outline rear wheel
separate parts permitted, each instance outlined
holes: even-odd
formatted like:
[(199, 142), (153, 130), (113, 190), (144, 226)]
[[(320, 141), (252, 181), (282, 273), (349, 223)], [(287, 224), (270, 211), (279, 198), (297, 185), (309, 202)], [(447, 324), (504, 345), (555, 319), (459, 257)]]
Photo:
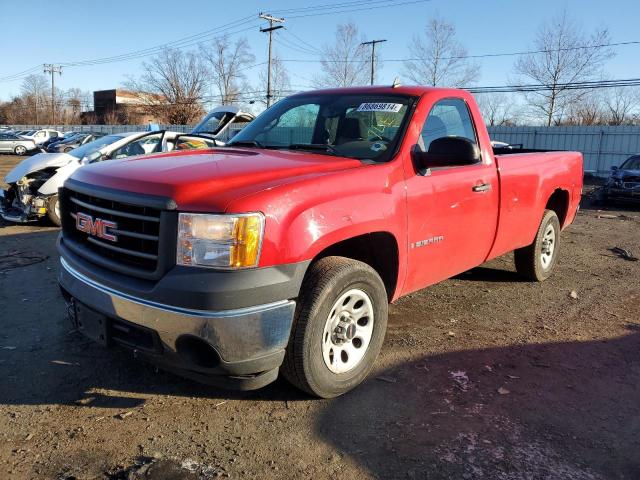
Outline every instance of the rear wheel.
[(388, 302), (385, 287), (377, 272), (365, 263), (341, 257), (325, 257), (312, 265), (303, 283), (297, 305), (293, 328), (282, 370), (284, 377), (295, 386), (313, 395), (324, 398), (336, 397), (354, 388), (366, 378), (380, 351), (385, 336), (388, 312)]
[(61, 220), (59, 204), (58, 199), (58, 195), (52, 195), (47, 201), (47, 215), (50, 221), (57, 226), (61, 226)]
[(27, 151), (26, 147), (22, 146), (23, 145), (19, 145), (15, 147), (14, 152), (15, 154), (20, 156), (25, 155), (26, 151)]
[(545, 210), (543, 217), (534, 241), (531, 245), (516, 250), (514, 253), (516, 269), (520, 274), (529, 279), (535, 281), (544, 281), (552, 274), (555, 267), (559, 250), (560, 226), (559, 220), (557, 214), (551, 210)]

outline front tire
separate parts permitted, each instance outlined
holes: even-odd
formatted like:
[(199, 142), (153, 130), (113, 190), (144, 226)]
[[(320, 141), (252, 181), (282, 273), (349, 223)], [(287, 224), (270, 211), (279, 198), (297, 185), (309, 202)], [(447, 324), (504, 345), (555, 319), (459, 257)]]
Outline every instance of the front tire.
[(14, 152), (17, 155), (21, 156), (25, 155), (27, 150), (26, 147), (22, 146), (23, 145), (19, 145), (15, 147)]
[(342, 257), (324, 257), (311, 266), (302, 285), (294, 319), (293, 327), (284, 362), (281, 370), (286, 379), (301, 390), (321, 398), (330, 398), (338, 396), (356, 387), (366, 378), (380, 352), (386, 331), (388, 312), (388, 300), (384, 284), (377, 272), (365, 263)]
[(48, 198), (47, 205), (47, 215), (50, 221), (56, 226), (61, 227), (60, 209), (59, 208), (58, 195), (54, 195)]
[(553, 272), (555, 268), (559, 252), (560, 224), (557, 214), (551, 210), (545, 210), (543, 217), (534, 241), (531, 245), (515, 250), (514, 254), (515, 260), (515, 264), (517, 272), (530, 280), (540, 282), (546, 280)]

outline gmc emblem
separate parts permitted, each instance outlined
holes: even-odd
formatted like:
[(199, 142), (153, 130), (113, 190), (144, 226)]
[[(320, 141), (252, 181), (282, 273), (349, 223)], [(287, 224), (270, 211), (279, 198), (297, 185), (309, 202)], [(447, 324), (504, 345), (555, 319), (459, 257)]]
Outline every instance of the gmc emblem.
[(79, 212), (76, 215), (76, 228), (81, 231), (93, 236), (98, 236), (96, 237), (114, 242), (117, 242), (117, 236), (108, 232), (108, 229), (117, 229), (117, 223), (115, 222), (98, 218), (94, 218), (89, 215)]

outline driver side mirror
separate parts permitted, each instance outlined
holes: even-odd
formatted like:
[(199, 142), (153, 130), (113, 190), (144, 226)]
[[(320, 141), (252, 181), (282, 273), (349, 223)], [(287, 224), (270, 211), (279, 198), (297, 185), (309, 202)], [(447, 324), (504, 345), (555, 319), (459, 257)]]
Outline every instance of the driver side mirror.
[(82, 158), (81, 163), (84, 165), (98, 161), (106, 158), (106, 156), (103, 156), (101, 152), (100, 151), (96, 151)]
[(619, 167), (617, 166), (611, 166), (611, 170), (613, 171), (617, 171)]
[(476, 143), (466, 138), (450, 136), (436, 139), (432, 141), (427, 152), (416, 150), (412, 151), (412, 158), (417, 169), (424, 175), (430, 168), (470, 165), (478, 163), (481, 161), (480, 151)]

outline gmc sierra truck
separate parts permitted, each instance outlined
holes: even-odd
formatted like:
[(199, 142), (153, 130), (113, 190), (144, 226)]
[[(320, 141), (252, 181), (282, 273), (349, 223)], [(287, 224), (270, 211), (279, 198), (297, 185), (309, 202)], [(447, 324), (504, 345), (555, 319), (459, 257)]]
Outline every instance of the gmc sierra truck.
[(102, 344), (126, 346), (164, 368), (199, 381), (241, 389), (257, 389), (275, 380), (279, 372), (294, 385), (313, 395), (328, 398), (347, 392), (365, 379), (379, 353), (385, 335), (389, 302), (515, 250), (515, 269), (532, 281), (543, 281), (553, 272), (558, 256), (561, 231), (574, 221), (582, 191), (582, 154), (493, 148), (475, 101), (469, 93), (455, 89), (393, 86), (323, 90), (292, 95), (265, 111), (223, 147), (109, 161), (78, 169), (59, 192), (63, 227), (58, 241), (61, 263), (59, 282), (73, 320), (80, 332)]

